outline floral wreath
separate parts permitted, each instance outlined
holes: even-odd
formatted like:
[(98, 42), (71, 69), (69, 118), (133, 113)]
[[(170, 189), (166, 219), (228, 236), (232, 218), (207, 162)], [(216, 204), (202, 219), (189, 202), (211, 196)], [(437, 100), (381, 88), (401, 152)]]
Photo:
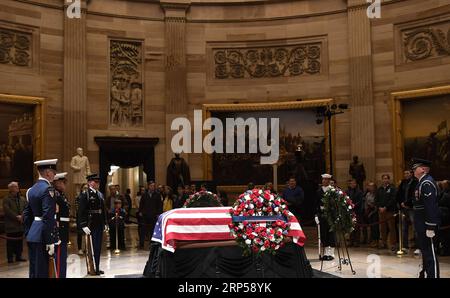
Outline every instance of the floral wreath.
[(288, 222), (290, 216), (286, 201), (279, 196), (273, 194), (268, 190), (264, 191), (256, 188), (247, 191), (240, 195), (229, 212), (232, 216), (233, 222), (229, 225), (231, 234), (235, 239), (238, 245), (244, 249), (244, 255), (249, 255), (253, 252), (259, 254), (263, 252), (268, 252), (274, 254), (279, 248), (284, 246), (284, 241), (287, 237), (290, 226)]
[(353, 232), (356, 221), (356, 216), (354, 210), (354, 205), (352, 201), (347, 194), (338, 188), (331, 187), (327, 190), (323, 196), (322, 201), (324, 205), (324, 215), (330, 227), (330, 231), (343, 232), (344, 234)]
[(217, 195), (211, 192), (204, 190), (203, 190), (193, 194), (188, 197), (183, 206), (183, 208), (202, 207), (216, 207), (223, 206), (221, 202), (221, 201)]

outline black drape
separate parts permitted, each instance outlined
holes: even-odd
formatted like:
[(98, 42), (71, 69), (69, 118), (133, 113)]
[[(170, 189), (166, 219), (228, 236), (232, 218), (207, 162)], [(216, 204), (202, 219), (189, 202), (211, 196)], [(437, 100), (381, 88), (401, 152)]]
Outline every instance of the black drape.
[(147, 180), (155, 179), (154, 151), (154, 147), (159, 140), (156, 138), (133, 138), (111, 137), (96, 137), (95, 140), (100, 147), (99, 154), (99, 164), (100, 186), (101, 191), (104, 192), (106, 188), (107, 177), (112, 165), (118, 166), (122, 168), (130, 168), (143, 165), (143, 170), (147, 176)]
[(278, 250), (275, 255), (265, 254), (259, 257), (255, 255), (247, 256), (243, 256), (241, 248), (237, 246), (179, 249), (172, 253), (161, 249), (159, 244), (154, 243), (143, 276), (150, 277), (175, 278), (234, 278), (238, 277), (249, 278), (312, 278), (312, 270), (303, 248), (293, 243), (289, 243), (284, 247)]

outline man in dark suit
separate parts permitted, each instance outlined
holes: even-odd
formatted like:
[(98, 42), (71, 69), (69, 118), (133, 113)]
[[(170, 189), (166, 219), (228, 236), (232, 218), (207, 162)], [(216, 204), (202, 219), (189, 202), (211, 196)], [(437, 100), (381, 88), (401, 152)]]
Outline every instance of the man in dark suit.
[(144, 247), (145, 237), (152, 234), (158, 217), (162, 212), (162, 198), (160, 193), (156, 189), (156, 185), (154, 181), (149, 181), (147, 190), (142, 197), (140, 201), (139, 208), (139, 215), (142, 219), (142, 223), (143, 227), (140, 234), (139, 248), (143, 249)]

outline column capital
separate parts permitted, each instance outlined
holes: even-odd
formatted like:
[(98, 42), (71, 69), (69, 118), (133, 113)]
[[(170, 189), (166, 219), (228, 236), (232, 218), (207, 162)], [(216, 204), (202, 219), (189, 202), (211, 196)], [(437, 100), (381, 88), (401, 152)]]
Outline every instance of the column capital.
[(189, 8), (191, 4), (191, 0), (160, 0), (160, 4), (165, 13), (165, 17), (168, 18), (186, 18), (186, 13)]
[[(80, 7), (82, 12), (86, 12), (87, 10), (88, 0), (79, 0), (80, 4)], [(76, 0), (63, 0), (63, 5), (65, 11), (69, 6), (70, 6), (74, 4)]]
[(347, 0), (347, 7), (350, 9), (365, 9), (371, 4), (365, 0)]

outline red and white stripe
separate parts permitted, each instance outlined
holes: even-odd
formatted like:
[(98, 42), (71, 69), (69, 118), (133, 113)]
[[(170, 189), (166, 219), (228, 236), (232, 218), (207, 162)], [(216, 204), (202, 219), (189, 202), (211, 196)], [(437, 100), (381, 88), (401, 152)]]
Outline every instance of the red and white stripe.
[[(230, 240), (234, 239), (230, 232), (229, 224), (232, 222), (230, 212), (229, 214), (230, 207), (209, 207), (205, 208), (187, 208), (173, 209), (165, 214), (162, 224), (163, 233), (162, 234), (162, 248), (174, 252), (176, 247), (176, 241), (207, 241)], [(293, 215), (290, 220), (291, 225), (290, 230), (288, 235), (292, 237), (294, 242), (303, 247), (306, 238), (297, 219)]]

